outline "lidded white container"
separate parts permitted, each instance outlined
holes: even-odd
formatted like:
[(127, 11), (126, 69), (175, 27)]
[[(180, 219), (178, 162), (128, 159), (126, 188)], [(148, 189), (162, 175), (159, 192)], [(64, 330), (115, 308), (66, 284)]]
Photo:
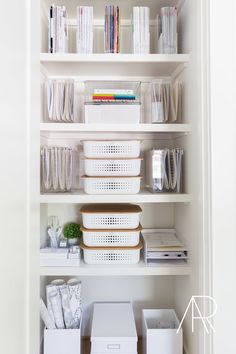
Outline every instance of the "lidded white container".
[(126, 303), (95, 303), (93, 313), (91, 337), (91, 354), (103, 353), (110, 354), (116, 353), (119, 354), (137, 354), (137, 344), (138, 340), (132, 304), (128, 302)]
[(83, 146), (84, 156), (87, 158), (138, 158), (140, 154), (140, 140), (92, 140), (94, 141), (88, 140), (83, 141)]
[(123, 159), (119, 158), (112, 159), (86, 158), (84, 160), (84, 165), (85, 175), (90, 176), (137, 176), (140, 174), (141, 164), (141, 158), (127, 158)]
[(129, 204), (89, 204), (87, 205), (83, 205), (80, 211), (82, 215), (83, 226), (88, 229), (136, 229), (139, 225), (139, 218), (142, 211), (141, 207), (137, 205)]
[(141, 176), (124, 177), (122, 176), (117, 177), (111, 176), (109, 177), (105, 176), (101, 176), (93, 177), (83, 176), (84, 188), (84, 192), (87, 194), (138, 194), (140, 190), (141, 180)]

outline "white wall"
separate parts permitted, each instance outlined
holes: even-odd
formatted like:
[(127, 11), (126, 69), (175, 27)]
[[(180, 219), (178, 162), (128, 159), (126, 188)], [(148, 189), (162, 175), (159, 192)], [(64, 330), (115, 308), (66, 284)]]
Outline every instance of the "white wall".
[(236, 353), (236, 348), (235, 333), (236, 327), (235, 323), (236, 305), (236, 259), (235, 255), (236, 249), (236, 156), (236, 88), (235, 84), (236, 80), (236, 22), (235, 18), (236, 8), (235, 0), (225, 0), (223, 3), (219, 0), (211, 0), (211, 76), (211, 125), (212, 137), (211, 141), (212, 153), (212, 231), (213, 253), (213, 294), (218, 304), (218, 311), (215, 321), (215, 325), (216, 333), (213, 339), (213, 354), (232, 353)]
[(1, 1), (0, 22), (1, 61), (0, 70), (1, 83), (0, 88), (0, 117), (1, 131), (0, 180), (1, 184), (0, 203), (0, 235), (1, 240), (0, 255), (1, 286), (0, 295), (0, 353), (15, 354), (26, 354), (26, 317), (27, 295), (26, 279), (27, 275), (26, 261), (27, 243), (27, 206), (26, 202), (27, 194), (27, 93), (26, 85), (27, 81), (27, 37), (26, 0)]

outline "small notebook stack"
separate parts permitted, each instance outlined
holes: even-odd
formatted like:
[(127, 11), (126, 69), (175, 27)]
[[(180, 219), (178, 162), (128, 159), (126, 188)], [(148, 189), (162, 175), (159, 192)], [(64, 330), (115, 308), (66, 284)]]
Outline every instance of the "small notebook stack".
[(119, 53), (120, 51), (120, 11), (118, 6), (106, 6), (105, 9), (104, 40), (104, 49), (105, 53)]
[(157, 21), (158, 25), (157, 27), (158, 33), (157, 31), (158, 45), (158, 51), (159, 53), (168, 54), (177, 54), (177, 8), (175, 7), (165, 7), (161, 8), (161, 14), (157, 16)]
[(179, 264), (186, 262), (188, 256), (188, 252), (186, 247), (181, 243), (177, 237), (174, 229), (170, 229), (168, 230), (160, 230), (157, 232), (143, 233), (144, 245), (144, 259), (146, 264), (150, 266), (168, 262)]
[(149, 25), (150, 13), (150, 9), (147, 7), (133, 7), (133, 53), (136, 54), (148, 54), (150, 51), (150, 32)]
[(49, 53), (64, 53), (68, 52), (68, 29), (67, 16), (66, 7), (64, 6), (59, 6), (51, 5), (50, 9), (49, 18), (48, 44), (48, 49)]
[(93, 7), (87, 6), (78, 6), (77, 9), (77, 53), (87, 54), (91, 54), (93, 51)]

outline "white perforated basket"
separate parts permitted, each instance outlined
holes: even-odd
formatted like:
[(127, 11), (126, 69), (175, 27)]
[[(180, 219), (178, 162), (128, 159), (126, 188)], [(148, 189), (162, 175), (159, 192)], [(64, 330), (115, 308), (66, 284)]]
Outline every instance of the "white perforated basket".
[(117, 246), (124, 247), (133, 247), (139, 244), (140, 235), (140, 231), (143, 229), (140, 225), (139, 227), (133, 230), (90, 230), (82, 227), (81, 229), (83, 233), (83, 241), (86, 246), (93, 247), (119, 247)]
[(139, 218), (142, 211), (140, 207), (136, 205), (122, 204), (97, 204), (95, 205), (91, 204), (89, 205), (84, 205), (80, 211), (82, 215), (82, 219), (83, 225), (86, 229), (104, 230), (105, 229), (109, 230), (130, 229), (134, 229), (138, 228), (139, 224)]
[(88, 176), (138, 176), (140, 173), (141, 163), (141, 159), (137, 158), (138, 159), (109, 159), (111, 160), (105, 159), (85, 159), (84, 164), (85, 174)]
[(107, 141), (84, 141), (83, 144), (84, 153), (85, 157), (90, 158), (135, 158), (139, 157), (140, 153), (140, 141), (136, 140), (121, 141)]
[(90, 248), (84, 245), (80, 245), (83, 250), (84, 258), (85, 263), (95, 265), (104, 264), (108, 265), (109, 264), (135, 264), (139, 262), (140, 258), (140, 250), (142, 247), (141, 245), (131, 248), (95, 248)]
[(140, 190), (140, 186), (141, 178), (140, 176), (136, 177), (90, 177), (84, 176), (84, 192), (88, 194), (137, 194)]

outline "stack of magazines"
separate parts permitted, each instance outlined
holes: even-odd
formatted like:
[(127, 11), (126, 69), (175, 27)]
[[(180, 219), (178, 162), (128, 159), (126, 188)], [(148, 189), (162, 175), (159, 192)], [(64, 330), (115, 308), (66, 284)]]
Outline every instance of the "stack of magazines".
[(150, 32), (149, 25), (150, 13), (150, 9), (147, 7), (133, 7), (133, 53), (136, 54), (148, 54), (150, 51)]
[(48, 43), (48, 49), (49, 53), (64, 53), (68, 52), (68, 31), (67, 14), (65, 6), (59, 6), (51, 5), (50, 9), (49, 20)]
[(176, 235), (176, 231), (173, 229), (165, 229), (154, 232), (143, 233), (144, 245), (144, 260), (147, 265), (156, 265), (167, 261), (173, 263), (181, 263), (185, 262), (188, 258), (188, 253), (187, 249), (179, 240)]
[(85, 6), (78, 6), (77, 9), (77, 53), (90, 54), (93, 52), (93, 7)]
[(158, 36), (158, 51), (159, 53), (168, 54), (176, 54), (177, 52), (177, 8), (175, 7), (165, 7), (161, 8), (161, 16), (157, 15), (158, 29), (157, 38)]
[(120, 51), (120, 14), (119, 7), (117, 6), (106, 6), (105, 9), (105, 18), (104, 39), (104, 49), (105, 53), (119, 53)]

